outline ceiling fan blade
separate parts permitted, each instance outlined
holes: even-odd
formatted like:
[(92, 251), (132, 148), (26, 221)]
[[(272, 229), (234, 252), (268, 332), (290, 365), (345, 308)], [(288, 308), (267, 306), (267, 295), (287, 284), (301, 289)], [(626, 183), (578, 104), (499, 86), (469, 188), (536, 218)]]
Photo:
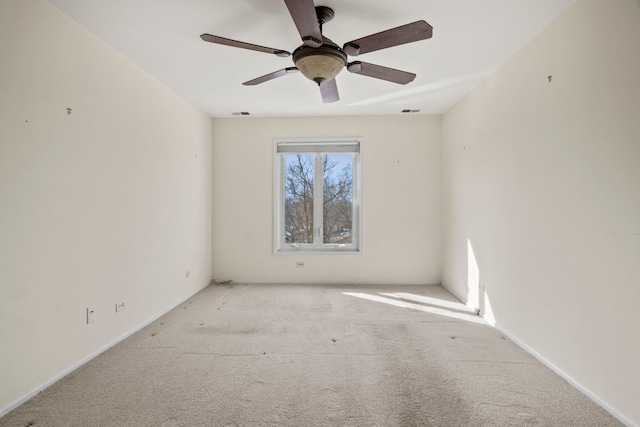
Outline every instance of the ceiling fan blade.
[(287, 74), (299, 72), (296, 67), (289, 67), (284, 69), (280, 70), (274, 72), (257, 78), (243, 83), (243, 85), (247, 85), (247, 86), (260, 84), (267, 81), (283, 76)]
[(229, 46), (262, 52), (269, 53), (282, 57), (287, 57), (292, 54), (283, 50), (261, 46), (244, 42), (234, 40), (218, 36), (207, 34), (201, 34), (201, 39), (208, 42)]
[(323, 82), (319, 85), (323, 103), (331, 103), (339, 101), (339, 96), (336, 82), (335, 78), (328, 81)]
[(347, 68), (349, 72), (355, 73), (404, 85), (411, 82), (415, 79), (416, 74), (377, 65), (358, 61), (348, 64)]
[(374, 34), (355, 40), (345, 43), (343, 49), (349, 56), (354, 56), (395, 46), (431, 38), (433, 31), (433, 27), (426, 22), (422, 20)]
[(287, 7), (292, 18), (305, 45), (312, 47), (319, 47), (324, 43), (313, 0), (284, 0)]

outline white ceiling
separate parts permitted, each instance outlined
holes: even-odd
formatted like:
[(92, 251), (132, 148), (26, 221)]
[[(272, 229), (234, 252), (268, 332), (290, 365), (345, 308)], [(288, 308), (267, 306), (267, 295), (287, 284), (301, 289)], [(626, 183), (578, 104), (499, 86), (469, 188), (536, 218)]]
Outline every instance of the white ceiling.
[(301, 116), (395, 114), (404, 109), (419, 109), (421, 114), (443, 113), (571, 5), (574, 0), (316, 0), (316, 5), (330, 6), (335, 12), (335, 18), (324, 26), (324, 34), (341, 46), (348, 41), (421, 19), (425, 20), (434, 27), (432, 39), (395, 47), (359, 56), (358, 60), (416, 73), (416, 80), (404, 86), (344, 71), (336, 78), (341, 100), (332, 104), (322, 104), (318, 87), (298, 72), (255, 86), (243, 86), (242, 82), (294, 65), (292, 59), (204, 42), (198, 36), (207, 33), (292, 52), (302, 42), (283, 0), (48, 0), (55, 6), (194, 105), (214, 117), (230, 117), (233, 112), (247, 111), (253, 116)]

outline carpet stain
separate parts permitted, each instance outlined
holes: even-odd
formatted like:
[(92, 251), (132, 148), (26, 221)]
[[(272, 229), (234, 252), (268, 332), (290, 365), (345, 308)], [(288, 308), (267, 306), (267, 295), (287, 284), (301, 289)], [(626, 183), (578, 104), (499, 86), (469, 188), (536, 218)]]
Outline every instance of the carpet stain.
[(332, 339), (332, 342), (335, 343), (337, 342), (337, 339)]
[(157, 334), (156, 333), (152, 333), (151, 336), (151, 337), (155, 337)]
[(222, 281), (213, 279), (210, 283), (215, 286), (222, 286), (228, 289), (234, 288), (237, 284), (237, 283), (231, 280), (226, 280)]

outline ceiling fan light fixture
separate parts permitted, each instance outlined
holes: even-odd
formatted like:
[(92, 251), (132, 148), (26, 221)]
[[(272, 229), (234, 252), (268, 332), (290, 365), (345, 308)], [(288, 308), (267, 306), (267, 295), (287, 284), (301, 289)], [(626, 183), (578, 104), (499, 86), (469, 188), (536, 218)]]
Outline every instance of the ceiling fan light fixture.
[(347, 64), (347, 57), (345, 53), (336, 46), (332, 46), (325, 41), (324, 45), (318, 48), (299, 47), (294, 53), (294, 62), (299, 71), (307, 78), (319, 84), (325, 81), (329, 81), (335, 78)]

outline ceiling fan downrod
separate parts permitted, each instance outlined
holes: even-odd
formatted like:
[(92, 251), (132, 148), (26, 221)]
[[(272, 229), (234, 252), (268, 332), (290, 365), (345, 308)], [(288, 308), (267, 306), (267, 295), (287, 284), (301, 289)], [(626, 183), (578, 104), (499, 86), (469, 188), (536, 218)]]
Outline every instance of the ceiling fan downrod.
[(330, 7), (322, 6), (315, 6), (316, 14), (321, 31), (322, 31), (322, 25), (329, 22), (333, 19), (334, 15), (334, 11)]

